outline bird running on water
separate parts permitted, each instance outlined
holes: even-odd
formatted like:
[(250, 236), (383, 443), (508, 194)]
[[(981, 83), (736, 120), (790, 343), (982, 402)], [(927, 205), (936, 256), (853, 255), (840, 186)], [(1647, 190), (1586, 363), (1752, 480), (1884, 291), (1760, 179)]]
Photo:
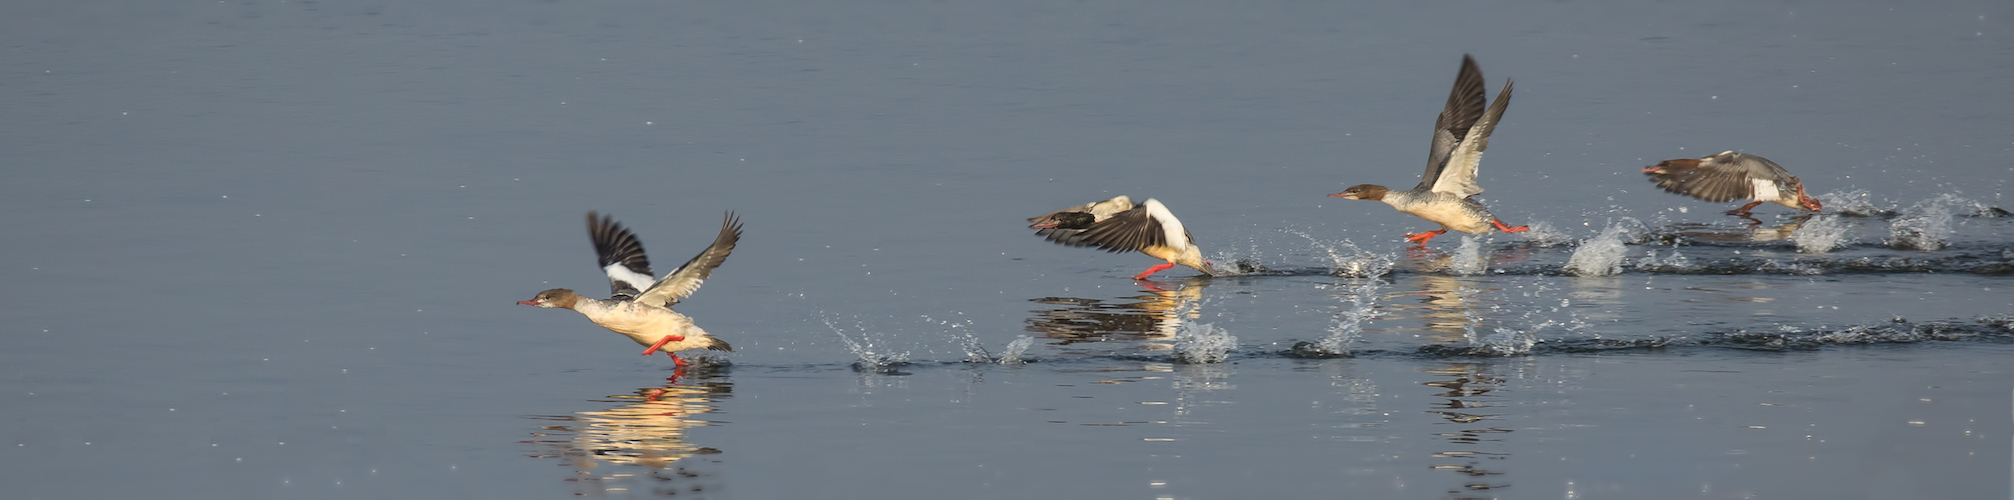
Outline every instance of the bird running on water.
[(1678, 159), (1666, 160), (1642, 170), (1650, 180), (1666, 191), (1716, 203), (1744, 199), (1755, 200), (1726, 214), (1748, 217), (1752, 209), (1767, 201), (1798, 210), (1819, 211), (1823, 205), (1815, 198), (1807, 195), (1800, 179), (1770, 160), (1754, 155), (1726, 151), (1721, 153), (1697, 159)]
[(1421, 245), (1451, 229), (1472, 234), (1486, 233), (1494, 229), (1509, 232), (1527, 231), (1527, 226), (1508, 226), (1499, 220), (1483, 205), (1471, 197), (1484, 191), (1476, 182), (1479, 160), (1498, 121), (1506, 110), (1513, 86), (1508, 79), (1494, 102), (1485, 109), (1484, 79), (1476, 62), (1465, 54), (1453, 89), (1435, 125), (1428, 164), (1418, 185), (1408, 191), (1393, 191), (1381, 185), (1359, 184), (1328, 196), (1349, 199), (1382, 201), (1398, 210), (1440, 224), (1442, 229), (1404, 235), (1409, 242)]
[(1116, 253), (1135, 251), (1167, 262), (1150, 268), (1132, 278), (1140, 280), (1179, 264), (1194, 268), (1208, 276), (1219, 274), (1212, 263), (1202, 258), (1192, 236), (1181, 223), (1162, 203), (1150, 198), (1136, 207), (1128, 196), (1121, 195), (1107, 200), (1075, 206), (1030, 219), (1032, 229), (1038, 229), (1036, 234), (1056, 243), (1076, 247), (1093, 247)]
[(682, 369), (689, 363), (675, 355), (676, 351), (700, 348), (725, 351), (733, 351), (729, 344), (712, 336), (694, 324), (690, 318), (669, 308), (695, 292), (715, 268), (721, 265), (734, 248), (740, 235), (741, 225), (731, 211), (726, 214), (720, 231), (712, 245), (662, 279), (655, 279), (640, 240), (610, 217), (588, 212), (587, 218), (588, 231), (598, 256), (598, 262), (609, 277), (612, 295), (608, 300), (583, 297), (570, 289), (558, 288), (542, 291), (532, 299), (517, 303), (545, 308), (565, 308), (577, 311), (598, 325), (624, 335), (647, 348), (642, 353), (647, 356), (661, 349)]

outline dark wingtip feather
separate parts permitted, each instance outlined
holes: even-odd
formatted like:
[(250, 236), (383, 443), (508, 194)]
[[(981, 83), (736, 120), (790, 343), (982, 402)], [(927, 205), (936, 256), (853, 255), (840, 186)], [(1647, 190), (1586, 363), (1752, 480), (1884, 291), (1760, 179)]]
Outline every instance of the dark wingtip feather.
[(732, 210), (724, 212), (723, 233), (728, 232), (731, 228), (731, 232), (737, 239), (741, 234), (742, 228), (742, 224), (738, 217)]
[(627, 268), (640, 274), (651, 274), (650, 267), (646, 252), (638, 239), (610, 215), (602, 215), (590, 210), (587, 214), (588, 231), (597, 254), (597, 267), (603, 267), (620, 262)]

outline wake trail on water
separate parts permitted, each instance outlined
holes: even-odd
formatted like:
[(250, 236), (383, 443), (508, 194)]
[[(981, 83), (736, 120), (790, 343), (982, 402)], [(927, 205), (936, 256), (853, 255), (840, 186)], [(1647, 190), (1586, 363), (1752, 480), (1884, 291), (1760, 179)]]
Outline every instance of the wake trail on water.
[[(1609, 210), (1608, 221), (1596, 235), (1576, 240), (1546, 221), (1533, 221), (1517, 240), (1497, 243), (1498, 238), (1462, 235), (1453, 249), (1399, 245), (1394, 251), (1379, 251), (1343, 238), (1325, 238), (1297, 228), (1280, 231), (1306, 241), (1306, 250), (1286, 252), (1264, 265), (1249, 257), (1234, 259), (1234, 276), (1306, 276), (1322, 274), (1346, 278), (1380, 278), (1407, 274), (1570, 276), (1613, 276), (1635, 274), (1724, 275), (1823, 275), (1941, 273), (1996, 275), (2014, 274), (2014, 221), (2005, 210), (1953, 194), (1942, 194), (1900, 208), (1874, 201), (1862, 190), (1821, 194), (1831, 210), (1816, 214), (1785, 214), (1766, 224), (1761, 219), (1729, 217), (1677, 222), (1667, 222), (1667, 214), (1657, 214), (1658, 227)], [(1264, 251), (1256, 241), (1245, 255), (1260, 255)], [(1643, 246), (1642, 257), (1631, 258)], [(1291, 262), (1296, 257), (1313, 261)]]
[[(1478, 316), (1470, 324), (1474, 335), (1458, 343), (1422, 345), (1411, 349), (1356, 349), (1343, 356), (1315, 350), (1314, 342), (1302, 342), (1287, 350), (1243, 352), (1239, 357), (1251, 359), (1279, 358), (1312, 360), (1329, 359), (1424, 359), (1534, 357), (1599, 353), (1684, 355), (1691, 352), (1730, 351), (1784, 352), (1842, 348), (1873, 348), (1910, 346), (1927, 344), (2014, 343), (2014, 314), (1964, 319), (1916, 321), (1901, 318), (1865, 324), (1813, 327), (1782, 325), (1703, 331), (1695, 334), (1626, 339), (1601, 338), (1587, 333), (1587, 327), (1576, 319), (1542, 319), (1517, 329), (1503, 324), (1486, 327)], [(1131, 363), (1219, 364), (1228, 360), (1239, 338), (1208, 323), (1186, 327), (1172, 355), (1154, 355), (1149, 348), (1134, 352), (1110, 352), (1050, 360), (1042, 364), (1063, 367), (1088, 363), (1096, 365), (1117, 361)], [(963, 360), (936, 361), (904, 359), (890, 365), (885, 357), (875, 357), (885, 363), (876, 365), (862, 360), (851, 365), (854, 370), (897, 375), (906, 374), (893, 369), (915, 370), (933, 367), (974, 366)], [(1032, 344), (1034, 337), (1018, 337), (1013, 344)], [(1556, 332), (1556, 337), (1542, 338), (1541, 332)]]
[[(1573, 300), (1561, 298), (1559, 307), (1530, 309), (1519, 315), (1504, 314), (1500, 298), (1528, 303), (1531, 291), (1559, 290), (1563, 282), (1541, 280), (1517, 285), (1527, 297), (1495, 296), (1488, 312), (1471, 303), (1480, 294), (1509, 293), (1484, 281), (1465, 280), (1451, 291), (1465, 321), (1453, 341), (1405, 349), (1363, 349), (1367, 326), (1381, 316), (1379, 298), (1395, 277), (1411, 275), (1576, 277), (1597, 280), (1633, 275), (1779, 275), (1800, 276), (1882, 274), (2014, 275), (2014, 221), (2005, 210), (1949, 193), (1907, 204), (1875, 201), (1863, 190), (1820, 194), (1830, 210), (1817, 214), (1779, 214), (1769, 224), (1752, 217), (1673, 222), (1658, 214), (1656, 227), (1611, 210), (1597, 234), (1576, 240), (1546, 221), (1531, 221), (1531, 230), (1510, 241), (1465, 235), (1447, 251), (1396, 243), (1391, 251), (1373, 250), (1345, 238), (1323, 238), (1302, 230), (1280, 230), (1305, 243), (1251, 241), (1246, 250), (1218, 254), (1234, 278), (1323, 277), (1351, 280), (1316, 288), (1336, 287), (1325, 334), (1276, 352), (1239, 352), (1239, 338), (1223, 325), (1193, 321), (1210, 277), (1131, 300), (1047, 298), (1034, 301), (1063, 307), (1043, 309), (1025, 328), (1036, 335), (1017, 335), (996, 352), (984, 345), (971, 321), (931, 321), (959, 346), (960, 363), (1017, 365), (1029, 362), (1028, 353), (1042, 338), (1064, 339), (1054, 345), (1119, 345), (1115, 352), (1069, 352), (1073, 359), (1120, 359), (1197, 364), (1224, 363), (1236, 352), (1252, 357), (1281, 356), (1312, 359), (1375, 356), (1520, 356), (1619, 350), (1703, 348), (1791, 350), (1855, 344), (1891, 344), (1936, 341), (2009, 341), (2007, 317), (1921, 322), (1903, 321), (1842, 327), (1779, 326), (1757, 329), (1706, 331), (1687, 336), (1607, 340), (1587, 333), (1587, 323), (1565, 307)], [(819, 319), (845, 346), (855, 370), (889, 372), (916, 364), (912, 354), (922, 338), (883, 331), (821, 312)], [(1630, 258), (1637, 246), (1645, 247), (1641, 257)], [(1268, 246), (1286, 251), (1271, 255)]]

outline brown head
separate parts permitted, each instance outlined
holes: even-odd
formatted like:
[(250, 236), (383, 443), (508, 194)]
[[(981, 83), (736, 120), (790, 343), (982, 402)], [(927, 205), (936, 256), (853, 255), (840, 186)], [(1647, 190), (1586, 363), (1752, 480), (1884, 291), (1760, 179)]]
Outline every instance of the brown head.
[(1807, 194), (1801, 183), (1793, 179), (1793, 182), (1797, 184), (1798, 202), (1805, 209), (1811, 211), (1818, 211), (1822, 210), (1822, 205), (1818, 199)]
[(1196, 246), (1190, 245), (1170, 261), (1176, 264), (1193, 268), (1209, 276), (1215, 276), (1219, 274), (1212, 262), (1206, 259), (1202, 258), (1201, 253)]
[(518, 305), (529, 305), (544, 308), (572, 308), (580, 296), (570, 289), (556, 288), (543, 291), (538, 294), (531, 300), (519, 301)]
[(1206, 259), (1201, 261), (1201, 266), (1190, 265), (1207, 276), (1217, 276), (1221, 274), (1214, 266), (1212, 262)]
[(1337, 197), (1356, 200), (1382, 200), (1389, 191), (1389, 189), (1383, 186), (1368, 184), (1360, 184), (1348, 188), (1341, 192), (1328, 195), (1331, 197)]

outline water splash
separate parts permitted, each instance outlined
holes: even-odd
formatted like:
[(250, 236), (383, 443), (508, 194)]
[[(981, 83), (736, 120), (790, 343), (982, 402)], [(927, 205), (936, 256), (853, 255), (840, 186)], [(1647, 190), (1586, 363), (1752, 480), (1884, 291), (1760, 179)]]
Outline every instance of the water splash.
[(1229, 351), (1236, 347), (1237, 337), (1209, 323), (1184, 322), (1175, 337), (1172, 349), (1176, 362), (1196, 364), (1203, 363), (1219, 363), (1227, 359)]
[(948, 321), (938, 321), (926, 315), (921, 318), (925, 321), (938, 324), (947, 328), (946, 332), (957, 339), (965, 357), (964, 361), (970, 363), (987, 363), (992, 362), (993, 358), (974, 334), (972, 328), (966, 328), (973, 324), (969, 319), (961, 322)]
[(1008, 343), (1002, 354), (998, 359), (997, 363), (1006, 365), (1023, 364), (1027, 363), (1022, 356), (1032, 345), (1036, 339), (1033, 336), (1023, 335)]
[(1948, 246), (1953, 231), (1951, 227), (1953, 208), (1970, 201), (1955, 195), (1947, 193), (1917, 203), (1903, 210), (1900, 215), (1890, 223), (1890, 237), (1885, 244), (1893, 248), (1935, 251)]
[(1261, 249), (1265, 247), (1270, 247), (1275, 245), (1263, 245), (1255, 238), (1247, 242), (1247, 248), (1241, 251), (1226, 245), (1213, 254), (1206, 256), (1216, 269), (1215, 276), (1233, 276), (1274, 274), (1278, 272), (1263, 263), (1270, 261), (1279, 261), (1278, 256), (1269, 254)]
[(1364, 278), (1376, 278), (1389, 273), (1397, 261), (1390, 255), (1374, 253), (1363, 249), (1347, 239), (1332, 243), (1319, 240), (1306, 233), (1292, 230), (1286, 232), (1306, 238), (1311, 244), (1325, 253), (1330, 262), (1331, 275), (1341, 277)]
[(1961, 198), (1957, 208), (1964, 214), (1969, 217), (1983, 217), (1988, 218), (2003, 217), (2014, 215), (2007, 210), (1974, 200), (1964, 199)]
[(1520, 355), (1530, 353), (1537, 343), (1536, 330), (1553, 324), (1549, 321), (1527, 330), (1501, 327), (1494, 328), (1495, 333), (1485, 338), (1482, 345), (1476, 346), (1486, 354), (1502, 356)]
[(820, 320), (839, 337), (848, 350), (858, 357), (853, 367), (860, 370), (873, 371), (887, 371), (908, 364), (910, 352), (906, 351), (898, 353), (877, 351), (876, 340), (877, 335), (871, 333), (863, 326), (857, 323), (853, 326), (861, 338), (857, 341), (846, 333), (846, 329), (838, 326), (832, 318), (827, 317)]
[(1487, 271), (1487, 259), (1484, 254), (1484, 249), (1480, 238), (1464, 235), (1460, 246), (1453, 251), (1448, 264), (1448, 271), (1458, 275), (1478, 275)]
[(1643, 224), (1634, 218), (1622, 217), (1612, 222), (1598, 235), (1584, 242), (1573, 252), (1564, 268), (1566, 272), (1580, 276), (1612, 276), (1620, 273), (1623, 261), (1627, 254), (1626, 239), (1632, 239), (1641, 232)]
[(1836, 215), (1819, 215), (1807, 221), (1792, 232), (1790, 238), (1796, 244), (1798, 252), (1812, 254), (1825, 253), (1847, 246), (1848, 226)]
[(987, 351), (978, 339), (970, 335), (966, 335), (960, 338), (960, 345), (965, 355), (964, 362), (969, 363), (991, 363), (994, 359), (991, 353)]
[(1474, 297), (1479, 294), (1480, 290), (1465, 286), (1460, 286), (1453, 291), (1459, 303), (1463, 305), (1462, 310), (1464, 317), (1463, 327), (1465, 340), (1468, 346), (1473, 347), (1481, 345), (1481, 338), (1476, 329), (1481, 320), (1469, 305), (1474, 303)]
[(1551, 247), (1572, 242), (1573, 238), (1565, 231), (1557, 228), (1548, 222), (1542, 221), (1535, 221), (1528, 224), (1529, 230), (1519, 233), (1524, 241), (1542, 247)]
[[(1494, 329), (1496, 333), (1485, 338), (1480, 350), (1482, 354), (1501, 356), (1526, 355), (1532, 353), (1535, 347), (1542, 342), (1537, 338), (1540, 332), (1555, 328), (1563, 328), (1566, 338), (1586, 338), (1591, 326), (1571, 309), (1572, 299), (1563, 297), (1556, 306), (1549, 308), (1539, 307), (1528, 309), (1521, 315), (1519, 321), (1525, 327), (1517, 328), (1500, 325)], [(1567, 315), (1564, 319), (1556, 318), (1562, 311)]]
[(701, 374), (718, 372), (734, 365), (731, 360), (706, 351), (698, 354), (684, 357), (688, 362), (688, 371), (695, 374)]
[(2007, 331), (2014, 332), (2014, 315), (2001, 315), (1999, 316), (1992, 316), (1980, 317), (1976, 319), (1977, 322), (1990, 325)]
[[(1536, 332), (1555, 323), (1549, 320), (1524, 330), (1497, 325), (1491, 328), (1492, 333), (1484, 335), (1478, 331), (1484, 319), (1471, 307), (1464, 307), (1463, 313), (1466, 320), (1463, 327), (1467, 347), (1453, 350), (1460, 355), (1485, 356), (1505, 356), (1529, 354), (1537, 343)], [(1463, 304), (1474, 304), (1476, 296), (1481, 294), (1482, 290), (1463, 286), (1454, 291)], [(1446, 350), (1445, 346), (1438, 348), (1429, 348), (1426, 350)]]
[(1687, 273), (1701, 270), (1702, 266), (1694, 264), (1675, 247), (1667, 256), (1660, 258), (1656, 249), (1650, 250), (1646, 256), (1636, 261), (1635, 267), (1641, 271), (1650, 272), (1675, 273)]
[(1220, 251), (1210, 256), (1206, 260), (1212, 263), (1214, 269), (1213, 276), (1237, 276), (1257, 274), (1267, 274), (1273, 270), (1262, 264), (1255, 251), (1249, 255), (1233, 251)]
[(1816, 196), (1823, 206), (1842, 215), (1853, 216), (1881, 216), (1893, 213), (1893, 206), (1883, 207), (1872, 202), (1870, 194), (1865, 190), (1851, 190), (1830, 192)]
[(1220, 277), (1229, 276), (1236, 276), (1273, 273), (1275, 271), (1254, 259), (1246, 258), (1220, 258), (1213, 262), (1222, 263), (1213, 266), (1215, 271), (1212, 275)]
[(1381, 314), (1375, 307), (1375, 299), (1383, 282), (1371, 280), (1356, 287), (1350, 292), (1349, 307), (1333, 316), (1329, 330), (1329, 334), (1319, 341), (1296, 343), (1291, 349), (1291, 353), (1296, 356), (1310, 358), (1347, 357), (1351, 355), (1350, 344), (1360, 337), (1363, 325)]

